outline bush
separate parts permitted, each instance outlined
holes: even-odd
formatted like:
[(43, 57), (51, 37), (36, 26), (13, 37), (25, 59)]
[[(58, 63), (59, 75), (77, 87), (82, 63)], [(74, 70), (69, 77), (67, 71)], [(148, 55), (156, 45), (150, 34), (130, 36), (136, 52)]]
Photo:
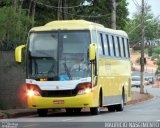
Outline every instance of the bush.
[(151, 58), (152, 62), (153, 61), (157, 58), (158, 58), (158, 54), (156, 54), (154, 53)]
[(20, 42), (8, 41), (1, 41), (0, 46), (0, 51), (13, 51), (17, 46), (21, 44)]
[(140, 64), (140, 58), (137, 58), (136, 63)]
[(160, 48), (154, 48), (153, 51), (153, 53), (158, 54), (160, 54)]
[(160, 74), (160, 66), (158, 66), (158, 67), (155, 74)]
[(157, 60), (156, 64), (159, 66), (160, 66), (160, 60)]

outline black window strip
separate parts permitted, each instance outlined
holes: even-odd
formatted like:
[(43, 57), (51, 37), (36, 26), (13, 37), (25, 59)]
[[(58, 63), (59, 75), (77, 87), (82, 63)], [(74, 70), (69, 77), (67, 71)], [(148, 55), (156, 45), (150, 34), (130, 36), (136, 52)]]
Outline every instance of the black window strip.
[(115, 45), (114, 36), (112, 36), (113, 49), (114, 55), (115, 56), (116, 56)]
[(109, 56), (111, 55), (110, 51), (109, 38), (107, 34), (106, 33), (106, 38), (108, 49), (107, 48)]

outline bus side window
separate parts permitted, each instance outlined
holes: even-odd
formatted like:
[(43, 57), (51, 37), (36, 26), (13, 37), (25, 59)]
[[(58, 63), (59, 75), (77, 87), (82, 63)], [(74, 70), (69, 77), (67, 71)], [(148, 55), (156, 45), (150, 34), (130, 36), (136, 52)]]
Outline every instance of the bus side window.
[(114, 55), (114, 53), (113, 44), (112, 37), (113, 36), (109, 35), (109, 42), (110, 54), (113, 58)]
[(99, 33), (98, 36), (98, 51), (100, 56), (102, 56), (106, 53), (104, 53), (104, 49), (103, 38), (102, 33)]
[(126, 58), (129, 58), (129, 53), (127, 41), (127, 38), (125, 38), (124, 41), (125, 48)]
[(109, 42), (109, 37), (106, 33), (106, 35), (107, 47), (109, 57), (111, 55)]
[(130, 59), (130, 55), (129, 44), (129, 40), (127, 38), (127, 46), (128, 56)]
[(120, 49), (121, 53), (121, 57), (124, 58), (124, 50), (123, 46), (122, 37), (118, 38), (120, 39), (120, 47), (121, 51)]
[(108, 50), (110, 50), (109, 47), (109, 43), (108, 36), (109, 35), (103, 34), (104, 46), (105, 56), (109, 56), (110, 55), (110, 51)]
[(122, 38), (122, 42), (124, 55), (124, 58), (126, 58), (126, 50), (125, 52), (126, 48), (125, 50), (125, 44), (123, 36)]
[(121, 56), (119, 54), (118, 41), (116, 36), (114, 36), (114, 40), (115, 48), (116, 57), (117, 57)]

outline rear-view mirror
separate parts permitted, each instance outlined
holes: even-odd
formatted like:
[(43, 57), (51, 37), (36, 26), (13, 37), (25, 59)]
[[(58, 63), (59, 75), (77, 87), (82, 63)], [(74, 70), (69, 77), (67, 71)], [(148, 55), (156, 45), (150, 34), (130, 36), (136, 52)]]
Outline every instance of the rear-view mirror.
[(96, 45), (92, 43), (91, 43), (89, 47), (89, 57), (90, 61), (94, 61), (95, 60), (96, 52)]
[(21, 63), (22, 61), (22, 51), (24, 47), (25, 49), (26, 45), (21, 45), (17, 47), (16, 46), (15, 53), (15, 60), (17, 63)]

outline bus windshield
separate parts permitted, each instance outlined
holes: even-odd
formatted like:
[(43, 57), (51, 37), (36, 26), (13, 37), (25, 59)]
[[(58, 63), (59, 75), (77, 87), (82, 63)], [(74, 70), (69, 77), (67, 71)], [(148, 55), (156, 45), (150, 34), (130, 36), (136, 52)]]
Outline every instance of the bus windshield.
[(29, 39), (29, 58), (28, 67), (29, 71), (27, 76), (30, 78), (34, 78), (34, 79), (38, 80), (42, 78), (46, 78), (49, 80), (57, 80), (55, 81), (61, 80), (59, 81), (66, 80), (73, 80), (88, 77), (90, 77), (90, 68), (88, 56), (88, 51), (90, 40), (90, 38), (89, 31), (54, 31), (52, 32), (35, 32), (30, 34)]

